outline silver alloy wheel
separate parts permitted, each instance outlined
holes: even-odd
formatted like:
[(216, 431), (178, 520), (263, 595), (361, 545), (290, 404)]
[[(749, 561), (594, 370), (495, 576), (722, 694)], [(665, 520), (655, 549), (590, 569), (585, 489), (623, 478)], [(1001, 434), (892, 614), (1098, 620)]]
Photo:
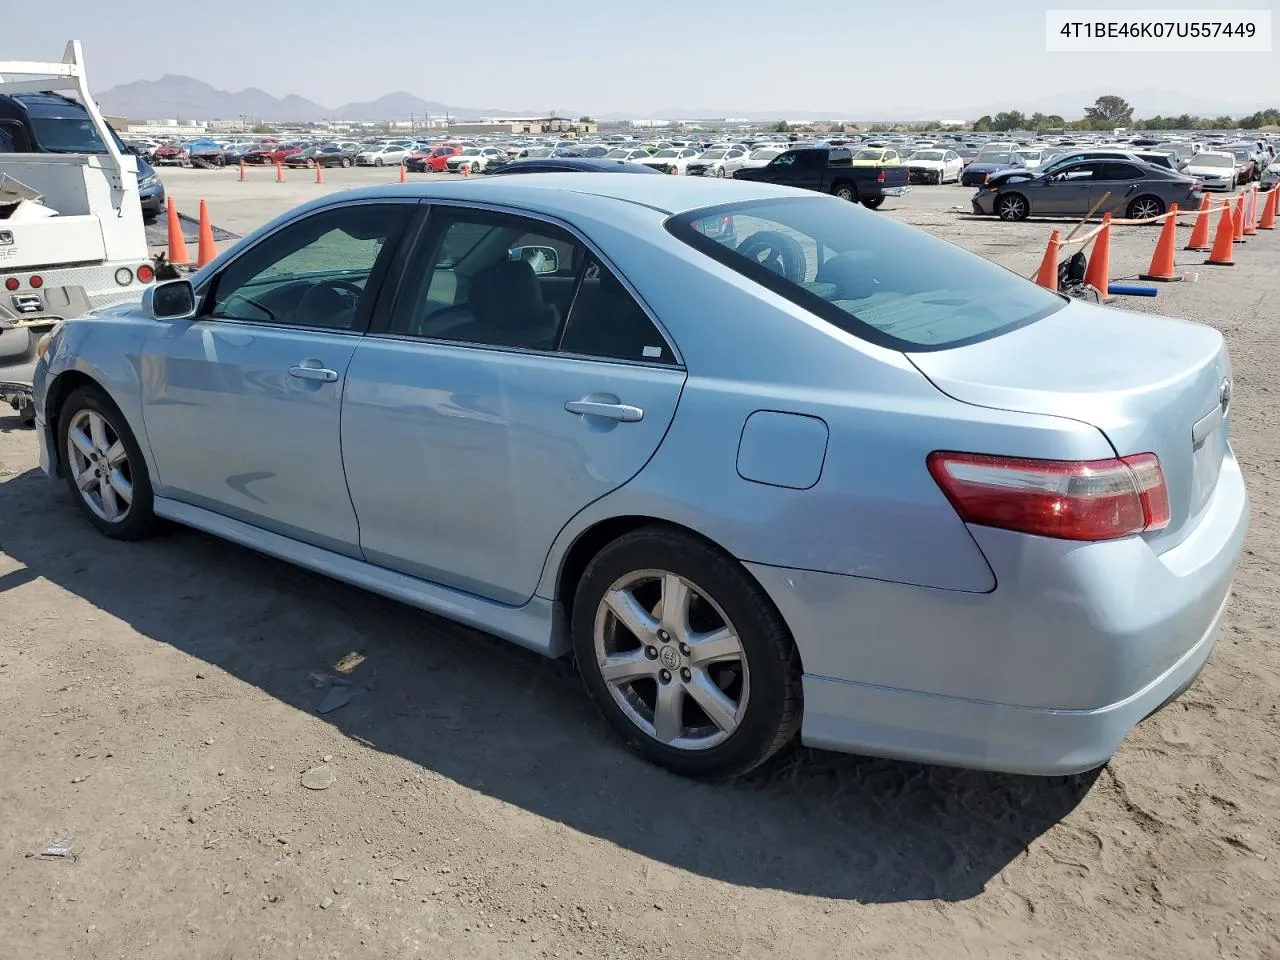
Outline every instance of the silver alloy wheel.
[(1000, 214), (1002, 219), (1009, 220), (1017, 220), (1022, 218), (1025, 210), (1025, 204), (1021, 197), (1017, 195), (1011, 195), (1001, 199), (1000, 204)]
[(1158, 202), (1151, 199), (1146, 199), (1135, 202), (1133, 210), (1133, 219), (1147, 219), (1159, 215), (1160, 211), (1160, 206)]
[(667, 570), (640, 570), (621, 577), (606, 592), (597, 609), (594, 627), (594, 647), (600, 672), (616, 704), (637, 728), (665, 745), (685, 751), (707, 750), (722, 743), (739, 727), (747, 708), (750, 690), (747, 658), (738, 634), (720, 607), (695, 583)]
[(91, 511), (109, 524), (121, 522), (127, 518), (133, 501), (133, 484), (131, 467), (123, 441), (107, 419), (95, 410), (82, 409), (72, 418), (67, 431), (67, 463), (82, 498)]

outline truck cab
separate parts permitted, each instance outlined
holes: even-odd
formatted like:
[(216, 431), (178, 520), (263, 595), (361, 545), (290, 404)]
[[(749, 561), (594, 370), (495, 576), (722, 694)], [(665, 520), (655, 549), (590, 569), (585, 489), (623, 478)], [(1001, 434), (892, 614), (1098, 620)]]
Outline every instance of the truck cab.
[(138, 299), (155, 277), (144, 226), (139, 181), (153, 171), (127, 150), (103, 119), (89, 92), (79, 42), (68, 43), (61, 62), (0, 61), (0, 398), (25, 414), (30, 410), (30, 384), (40, 338), (58, 322), (119, 302)]

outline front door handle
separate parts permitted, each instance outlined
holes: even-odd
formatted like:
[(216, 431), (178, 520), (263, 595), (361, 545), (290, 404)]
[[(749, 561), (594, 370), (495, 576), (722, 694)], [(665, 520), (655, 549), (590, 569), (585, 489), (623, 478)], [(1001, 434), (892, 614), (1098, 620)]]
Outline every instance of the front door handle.
[(338, 378), (338, 372), (328, 368), (304, 366), (293, 366), (289, 368), (290, 376), (305, 380), (325, 382), (336, 382)]
[(624, 422), (637, 422), (643, 419), (643, 410), (635, 406), (618, 402), (608, 402), (588, 400), (577, 400), (564, 403), (564, 409), (568, 412), (584, 416), (594, 416)]

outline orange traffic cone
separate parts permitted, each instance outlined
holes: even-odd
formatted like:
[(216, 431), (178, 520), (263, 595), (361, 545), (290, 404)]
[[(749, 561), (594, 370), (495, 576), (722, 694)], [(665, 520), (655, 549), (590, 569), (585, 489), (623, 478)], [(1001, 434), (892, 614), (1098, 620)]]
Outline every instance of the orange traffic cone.
[(324, 184), (324, 177), (321, 162), (315, 161), (315, 183), (320, 184)]
[(1234, 235), (1233, 233), (1234, 243), (1245, 243), (1244, 234), (1244, 195), (1242, 194), (1238, 197), (1232, 217)]
[(405, 165), (402, 161), (399, 167), (399, 183), (407, 183), (406, 169)]
[(1036, 284), (1056, 292), (1059, 285), (1058, 281), (1060, 250), (1060, 232), (1055, 229), (1051, 233), (1036, 279)]
[(280, 161), (276, 161), (276, 182), (285, 182), (284, 169), (282, 164)]
[(461, 168), (464, 178), (469, 177), (471, 170), (470, 164), (463, 164)]
[(1250, 236), (1256, 235), (1256, 210), (1257, 192), (1256, 188), (1252, 188), (1248, 191), (1245, 209), (1245, 221), (1243, 227), (1243, 235)]
[(1104, 217), (1102, 226), (1094, 241), (1093, 251), (1088, 260), (1084, 282), (1098, 290), (1102, 300), (1109, 300), (1109, 264), (1111, 221), (1111, 216), (1108, 212)]
[(1277, 208), (1280, 203), (1280, 188), (1274, 188), (1268, 192), (1262, 217), (1258, 225), (1259, 229), (1270, 230), (1276, 230)]
[(206, 201), (202, 199), (199, 204), (199, 225), (197, 266), (202, 267), (213, 261), (217, 254)]
[(1139, 275), (1141, 280), (1148, 281), (1180, 281), (1184, 278), (1175, 272), (1175, 253), (1178, 206), (1173, 204), (1168, 212), (1147, 273)]
[(167, 199), (168, 257), (169, 263), (175, 265), (184, 265), (189, 263), (189, 258), (177, 210), (171, 197)]
[(246, 179), (246, 166), (244, 161), (240, 159), (239, 166), (239, 181), (243, 183)]
[(1191, 237), (1185, 249), (1189, 251), (1199, 251), (1206, 252), (1210, 251), (1209, 234), (1209, 226), (1211, 202), (1208, 196), (1204, 196), (1201, 207), (1196, 220)]
[(1208, 265), (1220, 265), (1229, 266), (1234, 265), (1233, 256), (1233, 246), (1235, 230), (1230, 204), (1224, 204), (1218, 226), (1213, 246), (1209, 258), (1204, 262)]

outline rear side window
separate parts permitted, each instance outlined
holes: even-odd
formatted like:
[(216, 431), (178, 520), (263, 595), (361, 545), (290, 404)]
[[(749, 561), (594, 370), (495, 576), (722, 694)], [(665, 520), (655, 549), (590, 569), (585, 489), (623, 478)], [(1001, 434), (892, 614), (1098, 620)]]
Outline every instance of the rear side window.
[(797, 197), (713, 206), (669, 218), (666, 229), (683, 242), (847, 332), (878, 345), (909, 352), (943, 349), (984, 340), (1033, 322), (1063, 308), (1063, 298), (977, 256), (919, 230), (830, 197)]

